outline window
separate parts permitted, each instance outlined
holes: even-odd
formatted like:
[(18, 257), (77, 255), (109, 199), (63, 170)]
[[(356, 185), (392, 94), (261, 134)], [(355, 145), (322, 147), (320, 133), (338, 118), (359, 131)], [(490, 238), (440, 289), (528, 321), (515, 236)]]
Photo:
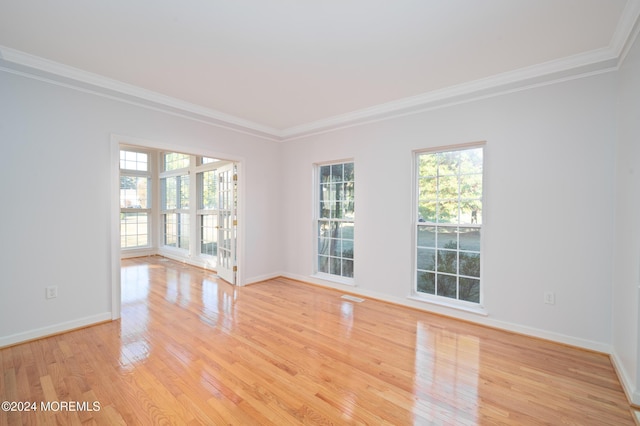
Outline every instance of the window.
[(140, 152), (124, 150), (120, 150), (120, 170), (127, 170), (147, 172), (149, 170), (148, 157), (149, 159), (148, 153), (144, 152)]
[(208, 156), (195, 155), (137, 147), (123, 143), (120, 147), (120, 201), (121, 245), (123, 249), (123, 257), (141, 255), (144, 247), (144, 254), (155, 253), (181, 259), (208, 268), (213, 268), (220, 274), (225, 265), (220, 259), (227, 259), (227, 269), (232, 271), (237, 267), (235, 254), (237, 219), (236, 215), (237, 201), (237, 163)]
[(149, 164), (149, 153), (123, 149), (120, 153), (120, 223), (121, 249), (141, 248), (150, 246), (150, 215), (151, 209), (150, 190), (151, 174)]
[(189, 250), (190, 221), (189, 200), (190, 202), (189, 185), (189, 164), (190, 156), (184, 154), (172, 153), (164, 153), (163, 158), (163, 171), (160, 176), (161, 194), (161, 215), (163, 227), (163, 244), (166, 246)]
[(316, 228), (317, 232), (317, 273), (322, 274), (327, 274), (338, 277), (353, 278), (354, 274), (354, 190), (355, 183), (353, 162), (322, 165), (318, 166), (318, 199)]
[(164, 171), (169, 171), (181, 169), (189, 167), (190, 159), (190, 155), (178, 153), (170, 152), (168, 153), (164, 153)]
[(416, 269), (415, 290), (418, 295), (432, 295), (480, 304), (480, 257), (483, 199), (483, 146), (467, 147), (435, 152), (419, 152), (416, 156), (417, 188)]
[[(198, 196), (199, 200), (198, 213), (198, 219), (200, 235), (200, 254), (215, 257), (217, 253), (218, 214), (217, 169), (200, 172), (197, 174), (198, 184)], [(202, 162), (210, 165), (213, 161)]]
[(205, 157), (198, 157), (199, 159), (199, 165), (204, 165), (214, 163), (221, 161), (221, 160), (215, 158)]

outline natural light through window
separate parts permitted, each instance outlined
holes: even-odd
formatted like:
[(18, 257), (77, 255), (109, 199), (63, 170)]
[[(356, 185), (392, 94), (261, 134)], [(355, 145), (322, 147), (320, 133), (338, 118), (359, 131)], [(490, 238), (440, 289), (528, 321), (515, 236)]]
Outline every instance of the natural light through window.
[(120, 150), (120, 169), (126, 170), (141, 171), (148, 171), (148, 153), (144, 152), (140, 152), (124, 150)]
[(148, 247), (150, 243), (151, 181), (151, 174), (149, 164), (149, 153), (123, 149), (120, 153), (120, 225), (121, 249), (131, 249)]
[(483, 206), (483, 146), (434, 152), (421, 152), (416, 155), (417, 187), (416, 268), (415, 290), (418, 295), (431, 295), (480, 304), (480, 273), (482, 216)]
[(322, 274), (327, 274), (338, 277), (353, 278), (354, 274), (354, 227), (355, 207), (354, 202), (355, 178), (353, 161), (345, 163), (318, 165), (318, 181), (317, 230), (317, 273)]
[(179, 153), (168, 152), (163, 154), (163, 170), (160, 176), (161, 200), (161, 219), (163, 227), (163, 246), (172, 247), (189, 251), (190, 219), (189, 202), (190, 198), (189, 183), (189, 168), (191, 156)]
[[(218, 230), (218, 213), (217, 170), (213, 169), (197, 173), (199, 202), (198, 213), (200, 232), (200, 254), (214, 257), (217, 256)], [(211, 164), (218, 161), (213, 159), (203, 159), (203, 164)], [(205, 160), (214, 160), (212, 161), (204, 161)]]

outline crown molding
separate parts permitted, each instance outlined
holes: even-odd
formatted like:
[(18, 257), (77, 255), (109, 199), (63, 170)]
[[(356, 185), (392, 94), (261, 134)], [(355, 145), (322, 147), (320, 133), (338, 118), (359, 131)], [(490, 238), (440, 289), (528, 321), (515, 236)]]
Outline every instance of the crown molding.
[(626, 4), (610, 43), (610, 47), (617, 57), (623, 58), (626, 52), (637, 36), (638, 29), (637, 27), (640, 14), (640, 0), (628, 0)]
[(283, 129), (277, 129), (148, 90), (0, 45), (0, 70), (25, 76), (157, 110), (273, 141), (287, 141), (299, 139), (313, 135), (447, 106), (552, 83), (618, 69), (630, 47), (640, 31), (640, 0), (628, 0), (608, 47), (595, 50), (453, 86), (448, 87), (304, 124)]
[(116, 98), (171, 113), (229, 129), (276, 141), (281, 139), (280, 131), (276, 129), (247, 120), (139, 87), (53, 61), (11, 48), (0, 45), (0, 68), (6, 71), (77, 89), (108, 97)]
[(607, 71), (614, 69), (618, 61), (616, 56), (607, 48), (528, 67), (449, 87), (351, 112), (310, 123), (285, 129), (282, 133), (285, 140), (290, 140), (351, 126), (385, 119), (465, 102), (541, 85)]
[(629, 0), (624, 11), (612, 40), (611, 46), (617, 53), (619, 60), (618, 66), (620, 66), (624, 61), (628, 52), (638, 37), (640, 30), (640, 0)]
[(382, 120), (474, 100), (561, 81), (588, 76), (617, 69), (621, 65), (628, 50), (640, 32), (640, 0), (628, 0), (622, 13), (611, 41), (608, 47), (595, 50), (507, 72), (481, 79), (370, 107), (335, 116), (309, 123), (284, 129), (281, 136), (285, 141), (298, 139), (339, 129)]

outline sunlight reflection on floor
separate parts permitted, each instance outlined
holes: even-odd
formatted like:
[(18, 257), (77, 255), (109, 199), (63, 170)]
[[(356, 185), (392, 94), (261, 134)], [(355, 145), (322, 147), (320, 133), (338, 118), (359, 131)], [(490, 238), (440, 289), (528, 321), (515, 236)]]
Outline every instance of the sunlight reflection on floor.
[[(455, 424), (466, 425), (472, 425), (477, 423), (479, 359), (479, 339), (473, 336), (467, 336), (448, 332), (442, 329), (432, 330), (430, 326), (422, 322), (418, 322), (416, 329), (416, 342), (414, 392), (416, 399), (413, 412), (420, 418), (431, 420), (447, 418)], [(458, 408), (462, 405), (466, 406), (463, 411)], [(438, 395), (436, 400), (433, 395)]]

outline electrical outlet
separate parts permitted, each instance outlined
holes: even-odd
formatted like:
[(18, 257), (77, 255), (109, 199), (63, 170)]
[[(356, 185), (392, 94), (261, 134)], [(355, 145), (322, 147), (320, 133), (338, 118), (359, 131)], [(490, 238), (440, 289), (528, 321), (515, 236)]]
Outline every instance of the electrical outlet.
[(554, 305), (555, 303), (555, 294), (552, 292), (545, 292), (544, 295), (544, 303), (547, 304)]
[(46, 287), (46, 298), (49, 299), (56, 298), (58, 295), (58, 287), (56, 286), (48, 286), (50, 287)]

